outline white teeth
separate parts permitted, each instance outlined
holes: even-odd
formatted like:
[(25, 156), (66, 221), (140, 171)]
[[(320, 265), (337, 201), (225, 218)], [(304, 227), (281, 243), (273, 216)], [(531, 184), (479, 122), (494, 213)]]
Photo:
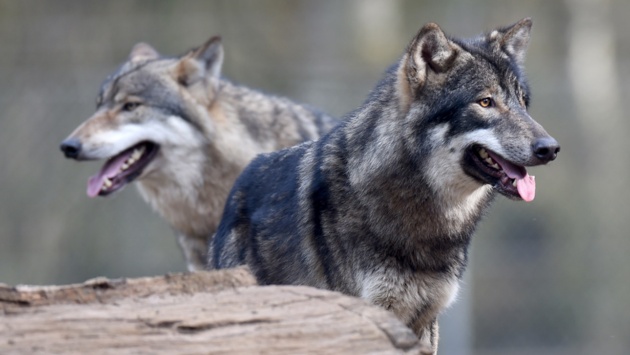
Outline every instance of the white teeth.
[(491, 167), (497, 170), (499, 170), (501, 169), (499, 165), (493, 160), (489, 157), (483, 160)]
[(108, 179), (110, 178), (105, 178), (103, 182), (103, 185), (102, 190), (104, 190), (112, 186), (113, 184), (111, 180)]
[(123, 171), (127, 169), (138, 160), (143, 154), (145, 150), (145, 149), (144, 145), (140, 147), (135, 149), (131, 155), (120, 168), (120, 171)]
[(480, 148), (479, 152), (479, 156), (491, 167), (497, 170), (499, 170), (501, 169), (499, 165), (490, 157), (488, 153), (484, 148)]
[(512, 183), (512, 184), (515, 188), (517, 186), (517, 182), (515, 178)]
[(141, 156), (143, 152), (137, 149), (135, 149), (130, 158), (136, 160)]

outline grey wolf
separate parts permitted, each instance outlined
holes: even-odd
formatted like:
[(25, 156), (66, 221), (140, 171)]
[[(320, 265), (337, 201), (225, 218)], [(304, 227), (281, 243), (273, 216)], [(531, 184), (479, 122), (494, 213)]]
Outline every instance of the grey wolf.
[(107, 160), (101, 170), (88, 181), (87, 193), (90, 197), (110, 195), (136, 180), (141, 195), (176, 231), (179, 243), (185, 255), (189, 270), (203, 269), (206, 263), (207, 240), (216, 230), (229, 190), (239, 174), (257, 154), (276, 150), (317, 138), (337, 124), (336, 120), (312, 108), (294, 103), (285, 98), (270, 96), (230, 82), (220, 76), (224, 55), (222, 44), (218, 37), (213, 37), (200, 47), (175, 58), (163, 57), (149, 45), (141, 43), (134, 46), (127, 61), (104, 81), (98, 95), (96, 112), (63, 141), (60, 148), (68, 158), (79, 160)]
[(471, 39), (449, 38), (437, 24), (426, 24), (411, 42), (401, 59), (389, 69), (364, 103), (338, 126), (321, 139), (257, 157), (238, 178), (230, 194), (216, 235), (209, 247), (209, 268), (225, 268), (247, 263), (261, 284), (298, 284), (333, 290), (360, 297), (392, 311), (419, 335), (425, 353), (434, 354), (437, 348), (437, 315), (456, 298), (459, 282), (467, 262), (467, 252), (474, 229), (495, 195), (500, 194), (512, 199), (532, 201), (535, 191), (535, 179), (527, 173), (526, 167), (545, 164), (555, 159), (560, 148), (558, 144), (528, 113), (530, 90), (524, 75), (524, 59), (530, 37), (531, 19), (525, 19), (517, 23)]

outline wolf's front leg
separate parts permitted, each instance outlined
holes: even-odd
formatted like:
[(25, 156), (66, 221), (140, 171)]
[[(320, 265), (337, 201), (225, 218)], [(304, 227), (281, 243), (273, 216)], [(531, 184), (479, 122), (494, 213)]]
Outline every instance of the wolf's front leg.
[(421, 354), (426, 355), (436, 355), (437, 353), (438, 340), (439, 336), (437, 319), (435, 319), (428, 324), (416, 324), (412, 325), (412, 329), (420, 339), (421, 350)]
[(205, 270), (207, 263), (207, 243), (203, 240), (180, 233), (178, 233), (177, 237), (179, 245), (182, 250), (186, 260), (188, 271), (196, 271)]

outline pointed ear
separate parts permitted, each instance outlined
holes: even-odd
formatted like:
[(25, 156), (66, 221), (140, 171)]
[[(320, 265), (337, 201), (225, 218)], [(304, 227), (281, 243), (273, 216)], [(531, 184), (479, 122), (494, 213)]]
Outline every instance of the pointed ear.
[(493, 33), (498, 41), (500, 48), (512, 58), (519, 66), (523, 66), (530, 38), (532, 23), (531, 18), (525, 18), (511, 26), (498, 30)]
[(214, 36), (200, 47), (191, 53), (191, 57), (203, 64), (207, 74), (211, 77), (216, 78), (220, 77), (224, 56), (224, 52), (220, 36)]
[(159, 58), (159, 54), (153, 47), (146, 43), (140, 42), (133, 46), (129, 56), (129, 61), (136, 63), (142, 61), (148, 60), (155, 59)]
[(398, 76), (400, 94), (403, 99), (403, 104), (408, 104), (415, 92), (425, 84), (429, 72), (439, 73), (443, 73), (449, 70), (452, 66), (457, 56), (458, 50), (456, 46), (447, 38), (445, 34), (437, 24), (433, 23), (429, 23), (423, 27), (409, 45), (400, 65)]
[(406, 67), (407, 75), (411, 81), (415, 81), (422, 85), (426, 79), (426, 74), (429, 69), (436, 73), (441, 73), (448, 70), (456, 57), (456, 51), (451, 42), (437, 24), (429, 23), (422, 28), (410, 44), (407, 50), (407, 60)]
[(192, 84), (203, 78), (208, 79), (219, 79), (221, 72), (224, 55), (223, 48), (220, 37), (216, 36), (211, 38), (199, 48), (194, 49), (181, 58), (178, 68), (178, 79), (180, 83), (187, 86)]

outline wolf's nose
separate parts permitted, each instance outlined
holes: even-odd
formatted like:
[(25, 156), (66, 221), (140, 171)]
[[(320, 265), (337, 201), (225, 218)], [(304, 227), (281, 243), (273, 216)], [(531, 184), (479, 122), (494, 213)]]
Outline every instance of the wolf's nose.
[(558, 143), (554, 138), (550, 137), (546, 137), (537, 139), (533, 146), (533, 150), (535, 155), (541, 162), (546, 163), (552, 161), (557, 157), (557, 153), (560, 151), (560, 147)]
[(77, 159), (80, 153), (81, 149), (81, 143), (78, 139), (72, 138), (73, 139), (68, 139), (62, 142), (60, 146), (61, 151), (64, 153), (67, 158)]

